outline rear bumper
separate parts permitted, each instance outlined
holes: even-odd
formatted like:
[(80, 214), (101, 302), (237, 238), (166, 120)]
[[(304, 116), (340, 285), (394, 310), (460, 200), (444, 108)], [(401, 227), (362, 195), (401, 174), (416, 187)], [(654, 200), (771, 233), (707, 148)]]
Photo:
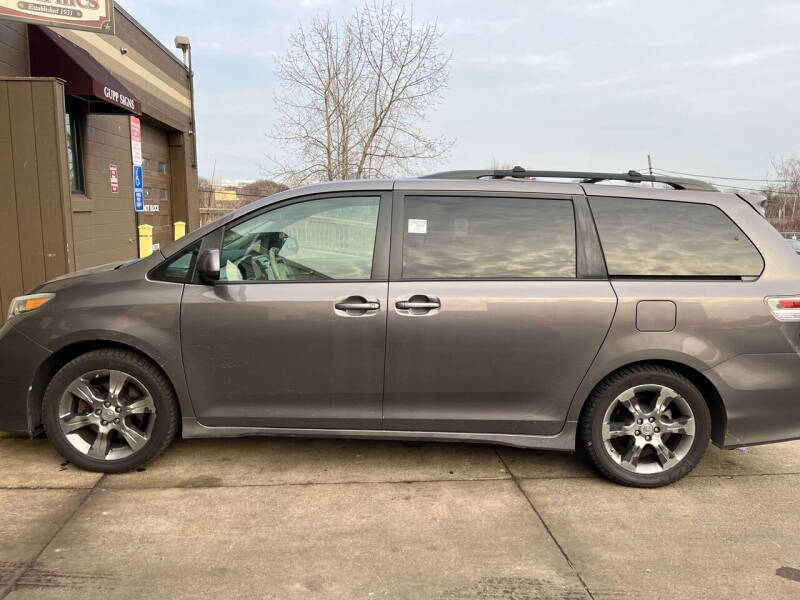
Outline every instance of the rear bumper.
[(34, 433), (34, 420), (29, 400), (29, 393), (37, 370), (51, 353), (16, 330), (11, 324), (7, 323), (0, 328), (0, 430), (30, 434)]
[(776, 354), (740, 355), (724, 362), (705, 373), (720, 393), (726, 411), (727, 421), (723, 443), (723, 448), (731, 448), (790, 440), (800, 438), (800, 356), (794, 353)]

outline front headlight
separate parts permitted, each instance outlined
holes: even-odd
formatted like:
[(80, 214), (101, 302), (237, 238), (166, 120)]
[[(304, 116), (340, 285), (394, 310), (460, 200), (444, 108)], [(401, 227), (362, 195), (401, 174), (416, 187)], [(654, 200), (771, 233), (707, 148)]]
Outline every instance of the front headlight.
[(55, 297), (54, 293), (42, 293), (16, 297), (10, 303), (7, 319), (10, 319), (15, 316), (38, 309)]

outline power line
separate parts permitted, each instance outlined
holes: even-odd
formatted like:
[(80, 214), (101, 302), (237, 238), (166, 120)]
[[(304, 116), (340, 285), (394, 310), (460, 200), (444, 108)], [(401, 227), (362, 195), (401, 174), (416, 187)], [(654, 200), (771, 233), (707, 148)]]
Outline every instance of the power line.
[(759, 179), (749, 178), (742, 178), (723, 176), (719, 176), (702, 174), (690, 173), (666, 169), (660, 168), (654, 168), (654, 170), (663, 172), (666, 174), (675, 174), (696, 177), (737, 181), (762, 181), (766, 183), (792, 183), (792, 180), (757, 178)]
[[(778, 190), (748, 187), (744, 186), (724, 185), (724, 187), (735, 190), (744, 191), (749, 191), (783, 195), (796, 196), (798, 195), (795, 191)], [(686, 175), (692, 175), (698, 177), (712, 178), (713, 176), (692, 174), (674, 171), (668, 171), (665, 169), (657, 169), (656, 167), (655, 171), (665, 171), (668, 173)], [(724, 179), (742, 181), (762, 181), (762, 180), (739, 179), (735, 178), (724, 178), (720, 177), (719, 179)], [(764, 181), (782, 182), (785, 180), (765, 180)]]

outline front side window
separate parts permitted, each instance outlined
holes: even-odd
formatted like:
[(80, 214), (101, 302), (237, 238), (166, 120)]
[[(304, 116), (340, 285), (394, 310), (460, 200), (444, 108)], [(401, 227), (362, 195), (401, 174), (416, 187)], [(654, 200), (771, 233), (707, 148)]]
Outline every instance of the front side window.
[(200, 244), (199, 242), (194, 244), (176, 256), (168, 260), (153, 271), (151, 277), (157, 280), (178, 283), (184, 283), (188, 282), (194, 268)]
[(371, 276), (380, 197), (343, 197), (314, 200), (289, 205), (263, 213), (225, 230), (222, 248), (220, 281), (291, 281), (368, 280)]
[(486, 279), (549, 278), (574, 278), (576, 273), (575, 221), (572, 200), (486, 197), (406, 197), (404, 211), (403, 279), (475, 278)]
[(595, 197), (589, 199), (609, 272), (610, 276), (669, 277), (748, 277), (760, 275), (764, 265), (762, 257), (749, 239), (725, 213), (715, 206), (706, 204), (657, 200)]
[(83, 174), (81, 129), (81, 113), (75, 102), (68, 98), (66, 106), (65, 124), (66, 128), (67, 161), (71, 191), (74, 193), (84, 193), (84, 179)]

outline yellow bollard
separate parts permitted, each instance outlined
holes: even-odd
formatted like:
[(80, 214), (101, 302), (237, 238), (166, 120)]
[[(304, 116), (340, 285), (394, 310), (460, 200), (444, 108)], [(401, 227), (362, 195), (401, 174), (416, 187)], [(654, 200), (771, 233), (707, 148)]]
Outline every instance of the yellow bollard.
[(186, 223), (181, 221), (174, 222), (174, 240), (177, 240), (185, 236), (186, 232)]
[(143, 224), (138, 226), (139, 238), (139, 253), (141, 258), (151, 255), (153, 251), (153, 226), (148, 224)]

